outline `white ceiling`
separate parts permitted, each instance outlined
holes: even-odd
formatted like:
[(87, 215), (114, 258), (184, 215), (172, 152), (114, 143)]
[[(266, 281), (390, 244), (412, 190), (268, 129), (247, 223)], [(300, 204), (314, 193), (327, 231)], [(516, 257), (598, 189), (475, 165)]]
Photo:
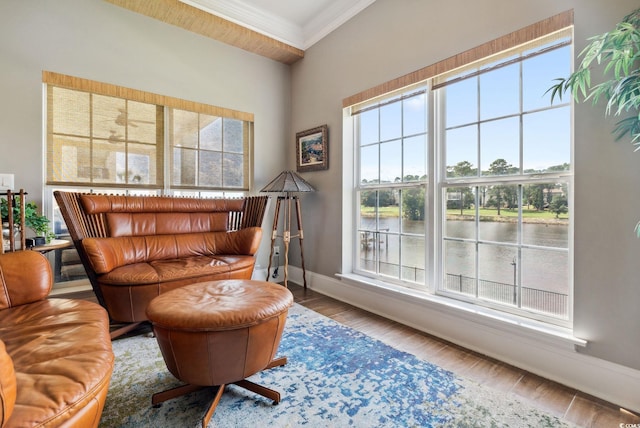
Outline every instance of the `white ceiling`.
[(376, 0), (179, 0), (184, 3), (213, 14), (300, 49), (305, 50), (360, 12)]

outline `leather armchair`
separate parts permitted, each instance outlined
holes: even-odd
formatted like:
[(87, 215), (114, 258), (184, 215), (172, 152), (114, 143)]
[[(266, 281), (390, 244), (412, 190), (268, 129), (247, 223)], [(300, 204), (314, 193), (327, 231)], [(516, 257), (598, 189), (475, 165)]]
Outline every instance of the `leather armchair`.
[(51, 267), (47, 259), (36, 251), (21, 251), (0, 255), (0, 424), (1, 428), (18, 427), (97, 427), (104, 405), (114, 362), (109, 333), (108, 317), (104, 309), (95, 303), (79, 300), (48, 298), (53, 283)]

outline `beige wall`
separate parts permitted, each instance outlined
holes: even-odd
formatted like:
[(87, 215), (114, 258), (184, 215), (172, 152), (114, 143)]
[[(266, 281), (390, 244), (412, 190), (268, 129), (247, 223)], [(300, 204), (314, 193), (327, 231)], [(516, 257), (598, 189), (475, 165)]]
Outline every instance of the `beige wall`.
[[(292, 133), (326, 123), (330, 133), (330, 167), (328, 171), (305, 173), (304, 177), (319, 189), (317, 193), (303, 196), (305, 227), (305, 262), (307, 270), (331, 277), (341, 270), (341, 250), (342, 172), (342, 99), (366, 89), (418, 69), (566, 10), (575, 9), (576, 52), (583, 48), (587, 37), (607, 30), (639, 4), (631, 0), (602, 1), (598, 0), (487, 0), (471, 2), (467, 0), (432, 1), (400, 0), (377, 0), (374, 4), (307, 51), (305, 58), (292, 66)], [(586, 105), (578, 105), (575, 117), (575, 303), (575, 335), (589, 341), (585, 353), (640, 370), (640, 262), (640, 239), (634, 238), (633, 229), (640, 216), (640, 199), (636, 188), (640, 178), (640, 154), (633, 154), (630, 144), (614, 143), (610, 133), (611, 121), (604, 120), (600, 111)], [(292, 252), (293, 263), (298, 264), (295, 246)], [(352, 174), (348, 164), (344, 174)], [(296, 167), (291, 158), (290, 168)]]
[[(255, 166), (254, 191), (260, 189), (285, 167), (284, 149), (289, 130), (290, 92), (290, 67), (123, 9), (101, 0), (3, 0), (0, 4), (0, 91), (2, 102), (0, 106), (0, 173), (15, 173), (15, 188), (25, 188), (29, 193), (29, 199), (41, 202), (43, 181), (42, 169), (42, 71), (46, 70), (248, 112), (255, 114)], [(260, 250), (259, 263), (264, 267), (268, 258), (268, 244)]]

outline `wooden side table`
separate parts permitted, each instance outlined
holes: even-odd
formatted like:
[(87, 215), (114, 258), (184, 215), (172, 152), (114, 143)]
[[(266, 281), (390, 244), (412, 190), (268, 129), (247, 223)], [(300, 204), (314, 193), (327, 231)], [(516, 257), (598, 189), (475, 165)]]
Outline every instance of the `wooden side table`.
[(56, 239), (52, 239), (49, 243), (42, 245), (35, 246), (30, 248), (31, 250), (38, 251), (43, 254), (53, 250), (59, 249), (63, 249), (72, 246), (72, 242), (70, 240)]

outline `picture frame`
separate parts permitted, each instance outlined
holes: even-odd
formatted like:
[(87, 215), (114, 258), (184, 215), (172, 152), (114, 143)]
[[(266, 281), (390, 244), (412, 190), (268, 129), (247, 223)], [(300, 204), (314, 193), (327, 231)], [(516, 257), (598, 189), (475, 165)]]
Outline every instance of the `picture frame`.
[(298, 172), (322, 170), (328, 169), (328, 160), (329, 156), (328, 145), (328, 125), (323, 125), (304, 131), (296, 133), (296, 163)]

